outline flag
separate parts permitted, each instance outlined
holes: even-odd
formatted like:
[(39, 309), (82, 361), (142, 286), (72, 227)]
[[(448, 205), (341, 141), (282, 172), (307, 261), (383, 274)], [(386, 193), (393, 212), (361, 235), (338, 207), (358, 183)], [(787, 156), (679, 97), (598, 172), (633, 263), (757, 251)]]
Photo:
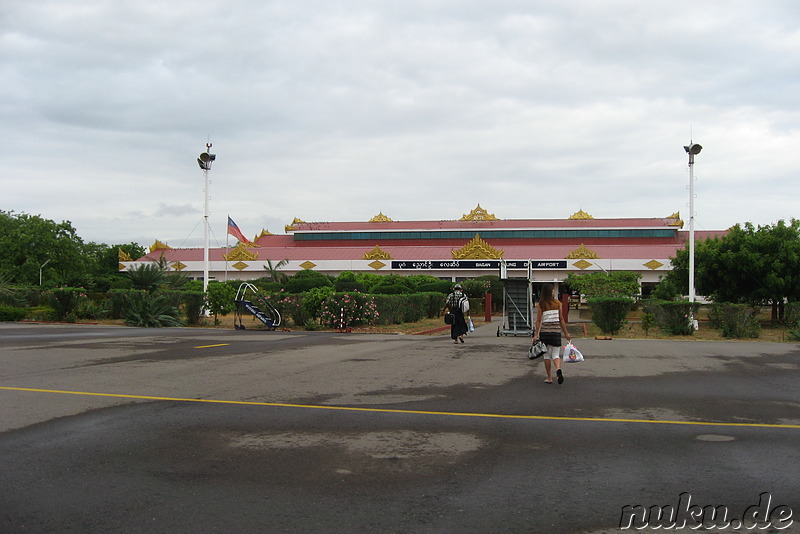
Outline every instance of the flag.
[(227, 233), (237, 238), (238, 241), (246, 243), (251, 243), (243, 234), (239, 228), (233, 220), (228, 216), (228, 222)]

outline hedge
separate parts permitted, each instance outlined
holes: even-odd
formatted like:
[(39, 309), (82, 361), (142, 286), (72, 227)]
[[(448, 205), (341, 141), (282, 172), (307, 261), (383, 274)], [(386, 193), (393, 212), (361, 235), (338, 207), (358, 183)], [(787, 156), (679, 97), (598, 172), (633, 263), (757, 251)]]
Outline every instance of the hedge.
[(19, 321), (25, 318), (27, 313), (27, 309), (8, 306), (0, 306), (0, 322)]
[(688, 300), (668, 301), (651, 299), (643, 302), (643, 307), (645, 311), (653, 314), (657, 323), (661, 330), (670, 335), (690, 335), (694, 332), (694, 327), (689, 318), (696, 316), (699, 308), (699, 303), (695, 302), (691, 304)]
[(746, 304), (722, 303), (715, 303), (710, 306), (709, 313), (709, 318), (711, 322), (711, 326), (720, 330), (723, 337), (730, 338), (758, 338), (761, 328), (757, 318), (761, 308), (750, 306)]

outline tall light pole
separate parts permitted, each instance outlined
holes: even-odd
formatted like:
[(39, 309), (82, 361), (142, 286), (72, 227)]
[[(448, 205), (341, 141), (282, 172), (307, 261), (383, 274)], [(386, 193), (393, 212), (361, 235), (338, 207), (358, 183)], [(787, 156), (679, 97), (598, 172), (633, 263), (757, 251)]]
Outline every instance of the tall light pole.
[(40, 266), (39, 275), (39, 285), (42, 286), (42, 272), (44, 267), (49, 263), (50, 259), (48, 259)]
[[(694, 156), (700, 153), (702, 149), (702, 145), (694, 144), (690, 139), (690, 144), (684, 147), (689, 159), (688, 166), (689, 164), (689, 300), (692, 305), (695, 301), (695, 251), (694, 218), (695, 214), (694, 209), (694, 178), (693, 174), (694, 160)], [(693, 326), (697, 323), (691, 318)]]
[(200, 167), (203, 171), (204, 177), (204, 247), (203, 288), (204, 294), (207, 290), (209, 274), (209, 173), (212, 164), (217, 155), (210, 153), (212, 143), (206, 143), (206, 152), (201, 153), (197, 160)]

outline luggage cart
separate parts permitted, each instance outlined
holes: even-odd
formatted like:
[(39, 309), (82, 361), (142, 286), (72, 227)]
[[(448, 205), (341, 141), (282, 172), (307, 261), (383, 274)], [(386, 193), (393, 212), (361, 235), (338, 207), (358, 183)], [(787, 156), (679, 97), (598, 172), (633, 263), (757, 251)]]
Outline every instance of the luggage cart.
[(502, 322), (497, 331), (497, 337), (502, 335), (525, 336), (532, 336), (534, 332), (534, 323), (535, 319), (533, 297), (531, 260), (528, 261), (528, 276), (524, 278), (509, 278), (506, 262), (501, 259), (500, 268), (500, 278), (503, 284), (503, 309)]

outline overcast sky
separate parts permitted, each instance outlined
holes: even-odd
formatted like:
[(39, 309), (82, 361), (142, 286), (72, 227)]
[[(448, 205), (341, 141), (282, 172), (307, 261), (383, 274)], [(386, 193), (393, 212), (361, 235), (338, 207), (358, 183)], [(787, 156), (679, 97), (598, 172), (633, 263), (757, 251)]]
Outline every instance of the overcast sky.
[(714, 230), (749, 221), (761, 225), (800, 216), (800, 3), (796, 0), (629, 0), (340, 0), (3, 0), (0, 16), (0, 210), (70, 221), (84, 240), (112, 244), (135, 242), (148, 247), (156, 238), (173, 246), (203, 246), (203, 174), (195, 160), (210, 139), (217, 157), (210, 175), (212, 246), (225, 244), (228, 213), (249, 238), (265, 229), (278, 234), (295, 216), (306, 221), (365, 221), (381, 212), (396, 220), (458, 219), (479, 204), (501, 219), (565, 218), (581, 209), (598, 218), (665, 217), (677, 211), (688, 222), (688, 159), (682, 147), (691, 140), (704, 146), (694, 165), (696, 229)]

